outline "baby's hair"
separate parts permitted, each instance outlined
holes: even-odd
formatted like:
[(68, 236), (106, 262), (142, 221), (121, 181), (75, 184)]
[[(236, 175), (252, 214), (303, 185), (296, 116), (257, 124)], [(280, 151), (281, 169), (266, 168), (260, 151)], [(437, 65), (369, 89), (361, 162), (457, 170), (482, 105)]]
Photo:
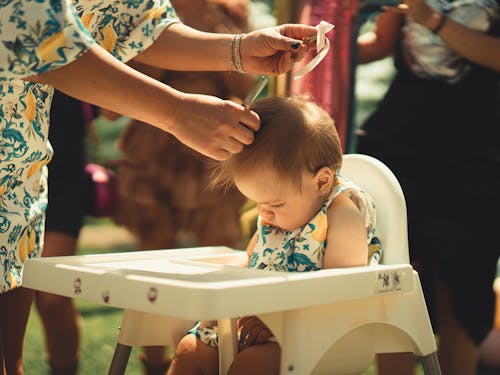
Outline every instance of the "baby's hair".
[(261, 127), (255, 134), (253, 143), (247, 146), (239, 153), (233, 155), (229, 159), (216, 164), (212, 174), (211, 187), (220, 187), (229, 188), (234, 186), (234, 176), (249, 171), (254, 171), (260, 168), (273, 168), (281, 177), (289, 180), (300, 188), (303, 173), (307, 171), (314, 174), (323, 167), (331, 168), (335, 174), (340, 167), (342, 160), (342, 151), (339, 138), (332, 118), (308, 96), (294, 96), (292, 97), (270, 97), (258, 101), (251, 107), (260, 117)]

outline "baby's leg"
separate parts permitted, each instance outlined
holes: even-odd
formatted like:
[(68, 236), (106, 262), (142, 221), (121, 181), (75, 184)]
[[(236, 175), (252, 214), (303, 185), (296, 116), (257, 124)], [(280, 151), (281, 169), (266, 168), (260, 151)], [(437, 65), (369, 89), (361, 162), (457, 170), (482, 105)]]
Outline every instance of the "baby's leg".
[(202, 342), (193, 334), (188, 334), (180, 341), (169, 369), (167, 375), (218, 375), (218, 352), (217, 348), (208, 345)]
[(228, 375), (253, 375), (257, 374), (262, 375), (278, 375), (280, 370), (280, 348), (278, 344), (274, 342), (266, 342), (266, 343), (250, 346), (237, 355), (229, 370)]

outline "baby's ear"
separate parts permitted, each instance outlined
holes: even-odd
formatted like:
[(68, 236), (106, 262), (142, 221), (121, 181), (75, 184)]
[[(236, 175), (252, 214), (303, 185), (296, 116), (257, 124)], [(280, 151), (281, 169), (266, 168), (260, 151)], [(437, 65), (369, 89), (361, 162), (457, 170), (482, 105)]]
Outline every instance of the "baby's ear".
[(316, 185), (321, 194), (327, 193), (330, 192), (334, 182), (334, 175), (333, 171), (329, 168), (327, 167), (323, 167), (316, 173), (315, 178)]

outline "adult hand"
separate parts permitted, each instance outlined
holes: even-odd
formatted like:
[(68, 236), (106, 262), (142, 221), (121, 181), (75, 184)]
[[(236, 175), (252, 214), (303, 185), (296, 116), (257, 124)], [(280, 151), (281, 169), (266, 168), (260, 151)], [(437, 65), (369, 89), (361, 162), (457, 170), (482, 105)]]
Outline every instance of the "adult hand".
[(412, 20), (432, 30), (438, 25), (436, 25), (439, 21), (439, 16), (438, 12), (428, 5), (425, 0), (402, 0), (404, 1), (396, 6), (384, 6), (383, 9), (389, 12), (397, 13), (406, 15)]
[(251, 73), (268, 74), (276, 75), (287, 72), (293, 67), (294, 63), (302, 60), (308, 50), (315, 47), (315, 42), (305, 42), (303, 39), (316, 35), (317, 31), (316, 27), (312, 26), (297, 24), (286, 24), (276, 27), (266, 28), (258, 30), (245, 34), (241, 42), (240, 52), (243, 71)]
[(242, 338), (243, 342), (246, 347), (263, 343), (267, 341), (273, 335), (269, 329), (260, 319), (255, 316), (248, 316), (239, 319), (237, 323), (238, 329), (240, 329), (240, 337)]
[(253, 140), (253, 132), (258, 130), (260, 126), (260, 120), (256, 113), (243, 106), (228, 100), (223, 100), (212, 96), (180, 93), (172, 122), (167, 130), (183, 143), (203, 154), (217, 160), (225, 160), (232, 154), (240, 152), (244, 146), (250, 144)]

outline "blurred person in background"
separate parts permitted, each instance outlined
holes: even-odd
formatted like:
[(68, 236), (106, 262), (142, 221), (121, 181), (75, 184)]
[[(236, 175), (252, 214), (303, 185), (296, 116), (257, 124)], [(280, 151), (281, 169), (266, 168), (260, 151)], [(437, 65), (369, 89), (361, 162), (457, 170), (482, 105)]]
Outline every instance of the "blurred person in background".
[[(47, 207), (43, 257), (75, 255), (79, 233), (90, 204), (90, 181), (85, 171), (86, 159), (85, 140), (89, 124), (97, 114), (94, 107), (55, 90), (51, 109), (49, 139), (51, 143), (57, 150), (50, 164), (48, 177), (49, 191), (49, 203)], [(43, 292), (35, 292), (36, 307), (39, 313), (44, 331), (48, 358), (47, 360), (52, 375), (73, 375), (77, 373), (79, 358), (79, 346), (81, 334), (81, 317), (71, 298)]]
[[(492, 328), (495, 298), (492, 287), (500, 250), (497, 235), (500, 219), (498, 212), (500, 205), (500, 120), (498, 114), (498, 98), (500, 63), (500, 13), (498, 0), (434, 1), (404, 0), (399, 6), (389, 7), (379, 16), (374, 30), (360, 36), (358, 40), (360, 63), (366, 63), (394, 54), (397, 72), (385, 96), (360, 131), (357, 144), (357, 152), (371, 155), (384, 162), (396, 175), (402, 186), (407, 203), (411, 262), (420, 274), (433, 326), (439, 337), (439, 356), (443, 375), (473, 375), (476, 371), (479, 345)], [(379, 355), (379, 374), (414, 374), (414, 361), (412, 355)]]

